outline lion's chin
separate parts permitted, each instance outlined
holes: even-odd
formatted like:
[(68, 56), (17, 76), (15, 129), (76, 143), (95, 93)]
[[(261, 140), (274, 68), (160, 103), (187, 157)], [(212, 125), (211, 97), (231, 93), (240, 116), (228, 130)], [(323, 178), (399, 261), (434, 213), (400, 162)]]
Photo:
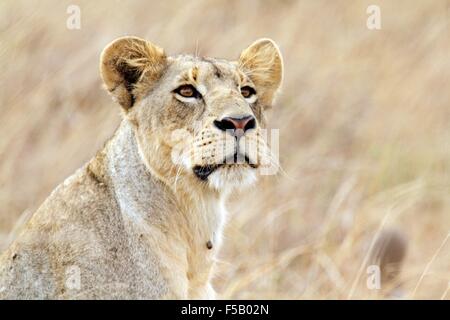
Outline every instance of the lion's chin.
[(211, 173), (208, 175), (207, 182), (210, 187), (219, 191), (231, 191), (236, 190), (243, 189), (250, 186), (256, 182), (257, 178), (257, 170), (246, 164), (235, 164), (231, 165), (224, 165), (217, 168)]

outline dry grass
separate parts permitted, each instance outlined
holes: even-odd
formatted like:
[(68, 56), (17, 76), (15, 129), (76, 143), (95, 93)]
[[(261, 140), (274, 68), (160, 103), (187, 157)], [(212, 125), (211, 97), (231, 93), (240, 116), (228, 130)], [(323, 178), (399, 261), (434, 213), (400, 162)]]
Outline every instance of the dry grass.
[(73, 31), (66, 29), (66, 8), (72, 1), (11, 1), (0, 1), (0, 250), (13, 238), (8, 236), (20, 217), (32, 213), (54, 187), (96, 152), (119, 124), (119, 109), (102, 89), (98, 72), (98, 58), (103, 47), (112, 39), (127, 34), (137, 35), (155, 42), (171, 53), (199, 51), (201, 55), (233, 58), (257, 37), (271, 37), (279, 43), (284, 54), (286, 71), (284, 89), (274, 110), (271, 126), (280, 129), (281, 161), (285, 174), (266, 179), (248, 196), (235, 199), (230, 209), (233, 215), (227, 231), (215, 286), (224, 298), (321, 298), (378, 298), (384, 296), (365, 288), (366, 270), (361, 267), (374, 235), (378, 229), (396, 228), (408, 237), (409, 249), (400, 280), (405, 297), (449, 299), (450, 261), (450, 32), (450, 3), (446, 1), (376, 1), (382, 9), (382, 30), (373, 32), (366, 28), (366, 7), (374, 1), (243, 1), (76, 1), (81, 7), (82, 29)]

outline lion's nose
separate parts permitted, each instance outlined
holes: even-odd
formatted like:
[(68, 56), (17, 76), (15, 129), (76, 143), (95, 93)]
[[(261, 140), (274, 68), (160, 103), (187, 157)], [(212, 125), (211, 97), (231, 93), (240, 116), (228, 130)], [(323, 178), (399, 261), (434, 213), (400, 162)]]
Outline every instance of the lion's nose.
[(215, 120), (214, 125), (219, 129), (223, 131), (232, 130), (232, 135), (241, 135), (247, 131), (256, 127), (256, 121), (254, 117), (250, 115), (246, 115), (242, 116), (237, 116), (225, 117), (220, 120)]

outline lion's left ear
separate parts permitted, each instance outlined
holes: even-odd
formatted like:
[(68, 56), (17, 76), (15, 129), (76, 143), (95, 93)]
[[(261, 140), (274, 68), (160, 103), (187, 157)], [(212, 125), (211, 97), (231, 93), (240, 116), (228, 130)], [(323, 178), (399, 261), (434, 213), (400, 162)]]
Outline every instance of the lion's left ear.
[(160, 77), (167, 63), (166, 55), (162, 49), (145, 40), (135, 37), (124, 37), (115, 40), (104, 49), (101, 55), (100, 64), (100, 72), (106, 88), (116, 101), (121, 105), (124, 110), (130, 109), (138, 99), (142, 97), (145, 93)]
[(281, 53), (278, 47), (274, 41), (270, 39), (261, 39), (256, 41), (241, 53), (238, 63), (241, 70), (246, 73), (255, 84), (258, 92), (260, 92), (259, 98), (264, 100), (264, 103), (271, 104), (275, 94), (281, 85), (283, 77), (283, 62)]

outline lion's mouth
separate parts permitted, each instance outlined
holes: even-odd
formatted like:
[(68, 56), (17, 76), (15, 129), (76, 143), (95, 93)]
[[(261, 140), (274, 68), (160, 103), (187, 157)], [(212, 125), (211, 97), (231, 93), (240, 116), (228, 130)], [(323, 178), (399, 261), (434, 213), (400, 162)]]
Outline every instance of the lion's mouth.
[(193, 171), (196, 176), (201, 180), (206, 181), (212, 173), (220, 168), (224, 167), (231, 166), (245, 165), (251, 168), (255, 169), (259, 166), (251, 162), (247, 155), (239, 154), (235, 153), (234, 155), (225, 159), (222, 163), (218, 164), (198, 165), (193, 167)]

